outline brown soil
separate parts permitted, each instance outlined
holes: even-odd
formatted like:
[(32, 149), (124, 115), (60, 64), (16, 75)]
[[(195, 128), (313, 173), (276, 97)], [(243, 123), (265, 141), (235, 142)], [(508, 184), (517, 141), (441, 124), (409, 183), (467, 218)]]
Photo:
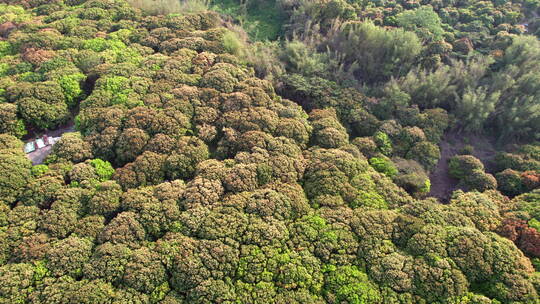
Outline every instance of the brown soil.
[(38, 149), (32, 152), (27, 154), (27, 156), (31, 161), (33, 165), (37, 165), (43, 163), (44, 159), (49, 155), (53, 147), (49, 145), (44, 147), (40, 149)]
[(494, 139), (486, 136), (462, 133), (451, 131), (446, 134), (439, 144), (441, 157), (436, 167), (430, 176), (431, 186), (430, 196), (438, 198), (441, 202), (446, 203), (449, 199), (454, 190), (458, 190), (458, 181), (448, 174), (448, 162), (451, 157), (458, 154), (466, 145), (470, 145), (474, 147), (473, 155), (482, 161), (485, 167), (487, 172), (491, 172), (493, 167), (493, 160), (497, 152), (494, 147)]

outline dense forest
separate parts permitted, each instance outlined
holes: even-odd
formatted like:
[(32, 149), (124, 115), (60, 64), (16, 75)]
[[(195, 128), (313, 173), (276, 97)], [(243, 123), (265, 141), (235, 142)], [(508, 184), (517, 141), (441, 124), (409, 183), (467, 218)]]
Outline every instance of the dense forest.
[[(359, 304), (540, 304), (540, 0), (141, 0), (0, 0), (0, 303), (95, 304), (180, 303), (279, 304), (344, 303)], [(31, 160), (22, 147), (37, 137), (66, 129), (41, 161)]]

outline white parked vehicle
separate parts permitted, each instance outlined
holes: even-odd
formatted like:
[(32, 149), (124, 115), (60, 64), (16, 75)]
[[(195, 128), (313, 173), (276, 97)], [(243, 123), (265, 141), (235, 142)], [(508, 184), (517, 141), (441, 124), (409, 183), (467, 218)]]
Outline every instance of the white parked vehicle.
[(33, 141), (32, 141), (25, 143), (24, 148), (24, 152), (27, 154), (46, 147), (54, 145), (60, 138), (61, 137), (49, 137), (45, 134), (42, 138), (38, 138)]
[(27, 142), (24, 146), (24, 152), (26, 153), (30, 153), (36, 150), (35, 144), (32, 140), (32, 142)]

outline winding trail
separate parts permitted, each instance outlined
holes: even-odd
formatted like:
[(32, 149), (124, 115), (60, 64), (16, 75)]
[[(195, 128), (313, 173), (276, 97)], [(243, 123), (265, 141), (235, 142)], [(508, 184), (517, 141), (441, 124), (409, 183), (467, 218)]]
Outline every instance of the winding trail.
[(448, 172), (449, 167), (448, 162), (451, 157), (458, 153), (458, 149), (450, 144), (446, 139), (443, 139), (439, 145), (441, 154), (441, 157), (436, 167), (430, 176), (431, 188), (429, 194), (429, 196), (438, 198), (441, 202), (447, 202), (452, 193), (457, 187), (458, 181), (450, 176)]

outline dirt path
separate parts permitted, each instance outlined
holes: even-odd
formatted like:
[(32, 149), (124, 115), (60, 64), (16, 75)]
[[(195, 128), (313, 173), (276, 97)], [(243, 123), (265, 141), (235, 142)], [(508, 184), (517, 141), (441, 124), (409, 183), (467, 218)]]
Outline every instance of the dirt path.
[(55, 130), (52, 130), (46, 133), (46, 135), (54, 137), (59, 137), (64, 133), (70, 132), (74, 132), (75, 130), (75, 125), (73, 122), (69, 124), (61, 127)]
[(482, 161), (485, 167), (487, 172), (491, 172), (493, 167), (493, 160), (497, 152), (494, 147), (494, 139), (484, 136), (471, 134), (467, 134), (451, 131), (446, 134), (439, 144), (441, 157), (436, 167), (430, 176), (431, 186), (430, 196), (438, 198), (442, 203), (447, 203), (453, 191), (458, 189), (458, 181), (448, 174), (448, 162), (451, 157), (458, 154), (467, 144), (473, 146), (474, 150), (473, 155)]
[(447, 141), (443, 139), (439, 145), (441, 154), (441, 158), (437, 164), (435, 169), (430, 176), (431, 188), (429, 195), (437, 198), (443, 202), (447, 202), (452, 193), (457, 187), (458, 181), (450, 176), (448, 173), (448, 160), (459, 151)]
[(33, 165), (37, 165), (43, 163), (44, 159), (49, 155), (53, 147), (49, 145), (40, 149), (38, 149), (32, 152), (27, 154), (27, 156), (31, 161)]

